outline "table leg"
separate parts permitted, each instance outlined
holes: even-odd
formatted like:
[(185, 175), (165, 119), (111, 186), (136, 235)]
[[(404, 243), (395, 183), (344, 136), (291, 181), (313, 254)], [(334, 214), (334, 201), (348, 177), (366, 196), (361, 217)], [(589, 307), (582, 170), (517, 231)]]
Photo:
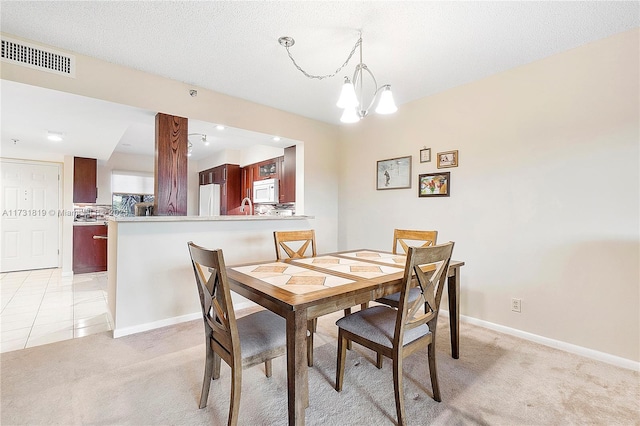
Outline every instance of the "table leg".
[(307, 333), (307, 314), (305, 309), (298, 311), (293, 311), (286, 317), (287, 325), (287, 366), (288, 400), (289, 426), (305, 425), (305, 409), (308, 405), (308, 374), (307, 359), (306, 355), (307, 351), (306, 341)]
[(459, 359), (459, 329), (460, 283), (460, 272), (459, 268), (453, 268), (453, 275), (448, 277), (448, 292), (449, 312), (449, 316), (451, 339), (452, 358)]

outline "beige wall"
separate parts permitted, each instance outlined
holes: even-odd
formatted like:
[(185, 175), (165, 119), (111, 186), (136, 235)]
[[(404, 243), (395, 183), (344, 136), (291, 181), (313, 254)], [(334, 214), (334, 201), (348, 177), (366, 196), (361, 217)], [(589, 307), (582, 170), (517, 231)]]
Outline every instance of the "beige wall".
[[(339, 245), (341, 249), (360, 247), (391, 248), (393, 228), (438, 229), (440, 242), (455, 241), (454, 258), (466, 261), (462, 277), (462, 314), (467, 316), (636, 361), (640, 360), (639, 259), (639, 32), (635, 30), (600, 41), (448, 91), (401, 106), (397, 114), (387, 117), (370, 117), (342, 132)], [(451, 172), (450, 198), (418, 198), (417, 174), (436, 172), (435, 153), (459, 149), (459, 167), (440, 170)], [(375, 191), (376, 160), (412, 155), (413, 159), (412, 189)], [(419, 150), (424, 146), (432, 148), (432, 163), (419, 163)], [(510, 312), (510, 298), (522, 298), (522, 314)]]

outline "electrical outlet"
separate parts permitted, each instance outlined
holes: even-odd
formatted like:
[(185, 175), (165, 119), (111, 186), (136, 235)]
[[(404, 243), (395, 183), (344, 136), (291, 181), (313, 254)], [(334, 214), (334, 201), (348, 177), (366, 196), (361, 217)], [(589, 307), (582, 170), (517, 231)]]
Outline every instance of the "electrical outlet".
[(513, 298), (511, 300), (511, 309), (514, 313), (515, 312), (521, 313), (521, 299)]

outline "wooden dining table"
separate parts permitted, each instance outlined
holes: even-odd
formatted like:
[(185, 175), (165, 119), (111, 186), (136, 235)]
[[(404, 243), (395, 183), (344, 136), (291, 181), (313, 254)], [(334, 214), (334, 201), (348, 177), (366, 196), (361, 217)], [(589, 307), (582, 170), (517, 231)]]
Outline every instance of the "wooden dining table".
[[(407, 256), (377, 250), (361, 249), (333, 253), (304, 258), (261, 262), (228, 266), (226, 272), (233, 291), (286, 319), (287, 349), (288, 425), (305, 425), (305, 408), (309, 405), (307, 360), (306, 355), (307, 321), (331, 313), (372, 301), (378, 298), (400, 291)], [(452, 260), (449, 268), (447, 285), (448, 291), (452, 357), (459, 358), (459, 307), (460, 269), (464, 262)]]

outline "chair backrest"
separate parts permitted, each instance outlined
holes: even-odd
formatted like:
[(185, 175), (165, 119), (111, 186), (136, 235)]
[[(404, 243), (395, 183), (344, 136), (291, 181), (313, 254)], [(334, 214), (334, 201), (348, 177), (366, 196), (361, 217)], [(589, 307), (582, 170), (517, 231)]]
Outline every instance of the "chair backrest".
[(426, 247), (435, 245), (437, 238), (437, 231), (406, 230), (396, 229), (394, 231), (393, 250), (393, 254), (398, 254), (397, 250), (398, 242), (404, 251), (400, 254), (407, 254), (409, 246), (413, 246), (416, 244), (410, 244), (413, 242), (419, 242), (424, 243), (420, 247)]
[[(406, 331), (426, 323), (433, 334), (435, 333), (440, 302), (448, 274), (448, 270), (454, 245), (453, 241), (445, 244), (419, 248), (415, 247), (409, 247), (398, 308), (398, 318), (395, 331), (394, 343), (398, 345)], [(409, 301), (409, 290), (415, 283), (421, 291), (421, 296), (412, 302)], [(425, 306), (424, 312), (421, 307)]]
[[(289, 258), (303, 258), (310, 255), (306, 253), (310, 245), (311, 249), (310, 256), (316, 256), (316, 249), (315, 230), (303, 230), (301, 231), (274, 231), (274, 238), (276, 250), (276, 258), (279, 260), (283, 258), (281, 251), (284, 251)], [(295, 249), (291, 243), (300, 243), (299, 247)]]
[(222, 250), (211, 250), (195, 245), (191, 240), (188, 244), (202, 309), (206, 337), (216, 353), (230, 365), (242, 365), (239, 335), (228, 282)]

